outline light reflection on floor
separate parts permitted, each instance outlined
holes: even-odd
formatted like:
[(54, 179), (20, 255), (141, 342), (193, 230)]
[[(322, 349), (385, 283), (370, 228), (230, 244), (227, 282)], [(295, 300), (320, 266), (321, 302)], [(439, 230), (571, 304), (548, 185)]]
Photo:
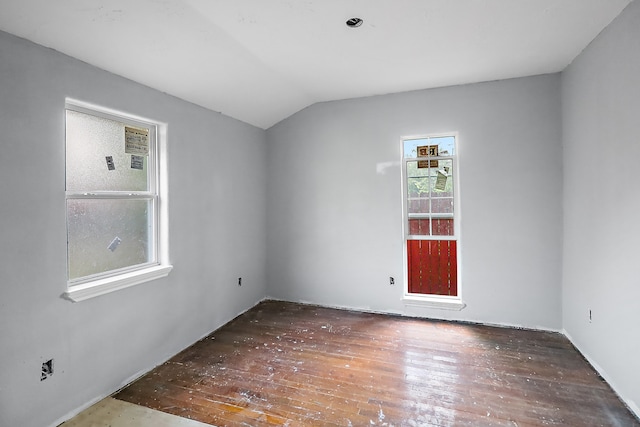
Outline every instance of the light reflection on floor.
[[(404, 361), (403, 365), (404, 381), (408, 390), (408, 394), (414, 396), (415, 402), (410, 404), (414, 418), (408, 422), (407, 426), (436, 425), (446, 427), (453, 427), (460, 424), (456, 422), (456, 413), (455, 409), (456, 399), (460, 399), (460, 393), (456, 390), (456, 386), (459, 382), (458, 363), (455, 352), (440, 348), (438, 352), (434, 354), (432, 360), (425, 360), (423, 351), (408, 350), (404, 351)], [(416, 323), (416, 328), (407, 327), (400, 332), (404, 340), (416, 339), (426, 343), (429, 333), (424, 323)], [(467, 335), (463, 329), (461, 335), (456, 331), (455, 339), (459, 345), (472, 338), (472, 334)], [(427, 326), (436, 329), (451, 326), (436, 322)]]

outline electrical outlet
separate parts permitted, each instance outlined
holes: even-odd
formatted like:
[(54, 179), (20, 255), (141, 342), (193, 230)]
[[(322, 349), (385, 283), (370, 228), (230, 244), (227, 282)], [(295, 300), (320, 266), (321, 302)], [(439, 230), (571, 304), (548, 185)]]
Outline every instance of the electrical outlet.
[(394, 277), (390, 276), (389, 279), (389, 283), (390, 285), (394, 285), (395, 284), (395, 280)]
[(242, 278), (240, 278), (242, 277), (238, 278), (238, 286), (242, 286)]
[(51, 359), (47, 361), (42, 363), (41, 372), (41, 381), (42, 381), (53, 375), (54, 370), (53, 365), (53, 359)]

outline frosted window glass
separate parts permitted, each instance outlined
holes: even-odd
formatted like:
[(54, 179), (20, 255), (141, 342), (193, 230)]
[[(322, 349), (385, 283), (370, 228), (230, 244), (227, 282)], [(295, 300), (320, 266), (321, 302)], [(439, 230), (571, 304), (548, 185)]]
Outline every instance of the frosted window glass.
[(70, 280), (131, 266), (152, 262), (153, 258), (151, 239), (152, 233), (152, 224), (150, 214), (152, 210), (152, 200), (69, 199), (67, 203), (68, 247), (68, 271)]
[[(149, 190), (148, 167), (148, 156), (137, 156), (133, 161), (142, 160), (142, 169), (132, 168), (132, 154), (125, 153), (125, 124), (117, 121), (73, 111), (67, 109), (66, 116), (66, 190), (73, 192), (112, 191), (145, 191)], [(107, 162), (107, 156), (112, 159), (114, 169), (110, 171)]]

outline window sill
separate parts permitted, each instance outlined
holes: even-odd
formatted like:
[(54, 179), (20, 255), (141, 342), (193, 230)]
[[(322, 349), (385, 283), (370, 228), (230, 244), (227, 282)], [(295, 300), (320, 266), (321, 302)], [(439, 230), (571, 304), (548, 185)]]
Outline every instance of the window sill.
[(460, 311), (466, 307), (466, 304), (461, 299), (449, 297), (430, 296), (404, 295), (403, 300), (405, 305), (409, 306), (425, 308), (431, 308), (447, 310)]
[(79, 302), (115, 291), (167, 276), (172, 269), (172, 265), (160, 265), (131, 272), (118, 275), (118, 276), (101, 279), (78, 285), (71, 286), (68, 291), (63, 294), (62, 297), (73, 302)]

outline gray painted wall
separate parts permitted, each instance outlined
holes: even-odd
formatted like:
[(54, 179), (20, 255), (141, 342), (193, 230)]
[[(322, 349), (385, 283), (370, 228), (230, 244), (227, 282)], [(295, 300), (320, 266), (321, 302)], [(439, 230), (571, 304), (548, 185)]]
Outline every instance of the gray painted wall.
[[(158, 364), (261, 300), (265, 294), (265, 131), (142, 86), (8, 34), (0, 32), (0, 209), (2, 250), (0, 260), (0, 426), (40, 427), (50, 425), (93, 400), (112, 392), (134, 376)], [(59, 298), (66, 288), (65, 174), (64, 169), (64, 109), (66, 96), (162, 121), (168, 123), (171, 261), (175, 267), (169, 277), (75, 304)], [(54, 357), (55, 374), (44, 382), (40, 381), (41, 362)], [(243, 277), (243, 287), (237, 287), (237, 277)]]
[[(636, 184), (640, 103), (640, 4), (636, 1), (561, 74), (534, 77), (317, 104), (264, 131), (128, 81), (0, 31), (0, 209), (2, 250), (0, 260), (0, 426), (50, 426), (159, 363), (269, 295), (281, 299), (412, 315), (564, 330), (635, 411), (640, 414), (639, 341), (633, 327), (640, 323), (638, 270), (633, 237), (639, 234), (640, 193)], [(75, 304), (59, 298), (65, 289), (64, 100), (67, 96), (168, 123), (171, 261), (175, 267), (169, 277)], [(458, 130), (462, 213), (462, 291), (467, 307), (460, 312), (418, 308), (402, 304), (403, 272), (401, 220), (400, 137), (405, 136)], [(56, 374), (40, 383), (40, 364), (53, 356)], [(396, 277), (396, 286), (388, 285), (388, 276)]]
[[(640, 334), (637, 329), (640, 325), (640, 263), (638, 259), (640, 230), (640, 1), (631, 3), (615, 21), (563, 72), (562, 83), (564, 166), (565, 196), (564, 200), (563, 325), (572, 340), (639, 416), (640, 411)], [(592, 310), (592, 322), (588, 320)]]
[[(267, 272), (270, 297), (328, 305), (423, 316), (561, 330), (562, 172), (560, 78), (559, 74), (316, 104), (268, 129)], [(406, 306), (402, 300), (404, 286), (400, 156), (402, 136), (459, 131), (459, 165), (461, 192), (462, 293), (467, 307), (459, 312)], [(396, 286), (389, 286), (389, 275), (396, 278)]]

